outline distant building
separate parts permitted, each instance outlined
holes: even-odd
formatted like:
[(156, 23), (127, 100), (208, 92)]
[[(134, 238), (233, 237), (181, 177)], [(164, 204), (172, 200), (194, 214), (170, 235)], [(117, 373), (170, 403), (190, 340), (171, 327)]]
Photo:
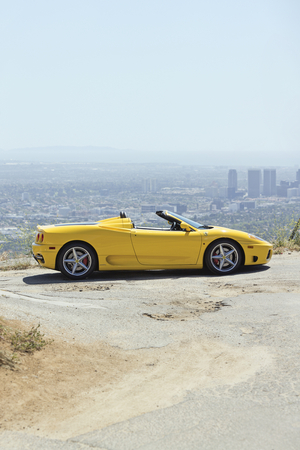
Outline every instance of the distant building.
[(170, 212), (176, 212), (176, 206), (173, 204), (166, 203), (164, 204), (156, 205), (156, 208), (155, 212), (157, 211), (166, 210)]
[(276, 170), (274, 169), (264, 169), (263, 174), (263, 195), (267, 197), (274, 196), (276, 195)]
[[(172, 211), (178, 213), (178, 214), (182, 214), (186, 212), (187, 210), (187, 205), (185, 204), (175, 203), (171, 203), (169, 204), (172, 209)], [(162, 208), (165, 209), (169, 209), (167, 208)]]
[(156, 205), (152, 204), (143, 204), (145, 205), (141, 205), (141, 213), (145, 213), (156, 212)]
[(228, 173), (228, 188), (235, 188), (233, 189), (237, 190), (237, 171), (234, 169), (230, 169)]
[(287, 181), (280, 181), (280, 185), (278, 185), (276, 189), (277, 191), (277, 196), (280, 197), (287, 197), (287, 191), (290, 186), (290, 183)]
[(220, 187), (219, 190), (219, 197), (222, 198), (228, 198), (229, 196), (229, 188), (225, 187)]
[(235, 194), (237, 190), (237, 171), (234, 169), (230, 169), (228, 173), (228, 198), (232, 199), (233, 198), (235, 197)]
[(245, 202), (241, 202), (240, 207), (241, 210), (243, 210), (247, 208), (248, 210), (251, 209), (255, 209), (256, 207), (256, 201), (243, 201)]
[(230, 189), (228, 186), (227, 191), (227, 198), (232, 199), (236, 198), (235, 197), (236, 191), (235, 189), (231, 187)]
[(150, 179), (150, 192), (155, 193), (157, 192), (157, 183), (156, 179)]
[(296, 173), (296, 179), (300, 184), (300, 169), (298, 169)]
[(233, 212), (242, 211), (246, 209), (255, 209), (256, 207), (256, 202), (254, 201), (244, 201), (240, 202), (234, 202), (230, 203), (229, 207), (229, 211)]
[(23, 192), (21, 197), (22, 199), (22, 201), (29, 201), (30, 199), (29, 193), (27, 192)]
[(205, 193), (206, 197), (214, 198), (218, 197), (218, 187), (216, 186), (210, 186), (205, 189)]
[(287, 189), (290, 185), (291, 184), (287, 181), (282, 181), (284, 180), (280, 181), (280, 186), (287, 187)]
[(240, 211), (240, 203), (238, 202), (233, 202), (229, 204), (229, 211), (231, 212), (235, 212)]
[(299, 196), (299, 188), (288, 188), (287, 191), (287, 197), (290, 198)]
[(143, 180), (143, 192), (146, 193), (150, 193), (148, 192), (155, 193), (157, 192), (157, 186), (156, 179), (150, 179), (148, 178)]
[(241, 199), (245, 197), (247, 193), (247, 189), (241, 189), (237, 191), (236, 190), (235, 197), (237, 199)]
[(211, 211), (214, 210), (221, 210), (224, 206), (224, 202), (218, 199), (214, 200), (210, 205), (210, 209)]
[(261, 173), (261, 169), (249, 169), (248, 172), (248, 197), (251, 198), (259, 198), (260, 196)]

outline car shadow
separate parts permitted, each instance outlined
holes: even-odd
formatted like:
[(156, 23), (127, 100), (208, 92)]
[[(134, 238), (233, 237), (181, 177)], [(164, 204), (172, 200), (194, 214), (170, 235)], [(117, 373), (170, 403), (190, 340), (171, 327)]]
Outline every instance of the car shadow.
[[(86, 283), (98, 281), (106, 282), (125, 281), (153, 280), (160, 279), (173, 279), (197, 277), (214, 278), (222, 279), (222, 277), (212, 274), (208, 269), (204, 268), (202, 269), (184, 269), (164, 270), (134, 271), (113, 271), (95, 272), (88, 278), (81, 280), (72, 280), (65, 277), (60, 272), (56, 272), (30, 276), (24, 277), (23, 282), (28, 285), (42, 285), (62, 283), (70, 284), (71, 283)], [(269, 269), (269, 266), (248, 266), (240, 268), (236, 273), (226, 275), (234, 277), (236, 275), (246, 273), (244, 274), (263, 272)]]
[[(235, 274), (242, 273), (248, 274), (253, 273), (260, 273), (266, 271), (270, 269), (270, 266), (264, 265), (255, 265), (253, 266), (244, 266)], [(233, 276), (235, 275), (234, 273)]]

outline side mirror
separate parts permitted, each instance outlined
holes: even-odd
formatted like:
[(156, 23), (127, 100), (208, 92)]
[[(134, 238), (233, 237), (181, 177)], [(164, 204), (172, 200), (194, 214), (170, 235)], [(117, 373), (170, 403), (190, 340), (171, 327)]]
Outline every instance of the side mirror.
[(192, 230), (188, 225), (183, 222), (180, 223), (180, 228), (185, 231), (188, 232), (192, 231)]

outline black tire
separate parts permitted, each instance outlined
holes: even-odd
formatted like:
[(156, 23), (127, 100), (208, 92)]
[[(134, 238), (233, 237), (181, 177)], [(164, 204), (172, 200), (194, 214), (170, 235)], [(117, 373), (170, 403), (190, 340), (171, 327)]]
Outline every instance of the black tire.
[(219, 239), (219, 240), (212, 242), (208, 247), (205, 254), (205, 263), (208, 269), (215, 274), (219, 275), (223, 275), (230, 274), (234, 272), (239, 268), (242, 263), (243, 255), (241, 250), (238, 244), (232, 240), (226, 239)]
[(93, 248), (89, 245), (84, 242), (71, 242), (66, 245), (60, 250), (57, 261), (57, 266), (61, 273), (67, 277), (73, 280), (78, 280), (83, 279), (89, 276), (96, 268), (97, 261), (97, 257), (95, 252)]

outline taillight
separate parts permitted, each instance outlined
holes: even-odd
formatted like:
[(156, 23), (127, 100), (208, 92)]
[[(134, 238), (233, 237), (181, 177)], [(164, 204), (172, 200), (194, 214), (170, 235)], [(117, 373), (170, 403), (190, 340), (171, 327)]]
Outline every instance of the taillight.
[(43, 243), (44, 239), (44, 234), (42, 233), (37, 233), (36, 238), (36, 243)]

